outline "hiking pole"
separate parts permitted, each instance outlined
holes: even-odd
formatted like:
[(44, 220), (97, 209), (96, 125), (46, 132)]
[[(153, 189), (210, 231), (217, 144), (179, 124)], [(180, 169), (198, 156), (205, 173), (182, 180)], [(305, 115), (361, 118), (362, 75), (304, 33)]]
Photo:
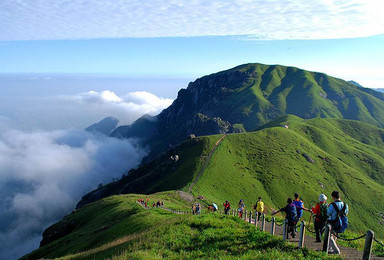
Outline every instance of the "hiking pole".
[(373, 241), (374, 237), (374, 232), (370, 230), (368, 231), (366, 236), (364, 249), (363, 258), (361, 259), (365, 260), (369, 260), (371, 258), (372, 248)]
[(249, 223), (253, 222), (252, 221), (252, 211), (250, 211), (249, 214)]
[(271, 224), (271, 234), (274, 235), (275, 233), (275, 217), (272, 217)]
[(331, 225), (329, 224), (327, 224), (325, 228), (325, 232), (323, 248), (323, 253), (324, 251), (327, 255), (328, 254), (330, 238), (331, 236)]

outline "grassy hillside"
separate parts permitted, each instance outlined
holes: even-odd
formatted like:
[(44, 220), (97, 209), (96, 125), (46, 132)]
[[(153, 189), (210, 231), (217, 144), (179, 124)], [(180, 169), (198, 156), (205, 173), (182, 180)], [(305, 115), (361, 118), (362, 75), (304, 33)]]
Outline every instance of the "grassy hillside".
[[(193, 191), (194, 195), (203, 194), (208, 201), (221, 201), (228, 198), (233, 204), (243, 197), (249, 207), (255, 202), (258, 196), (263, 197), (269, 209), (282, 207), (288, 196), (292, 197), (294, 192), (299, 192), (307, 206), (314, 205), (320, 193), (330, 194), (335, 189), (340, 190), (350, 207), (350, 212), (351, 229), (358, 230), (374, 229), (379, 235), (384, 236), (384, 227), (382, 223), (382, 216), (384, 205), (382, 198), (384, 193), (384, 155), (383, 150), (374, 145), (365, 144), (353, 138), (347, 132), (342, 132), (338, 126), (343, 121), (317, 119), (305, 121), (295, 119), (287, 121), (291, 128), (273, 127), (264, 129), (253, 133), (229, 135), (218, 148), (206, 170)], [(383, 131), (368, 125), (364, 125), (367, 134), (371, 130), (383, 133)], [(307, 161), (304, 154), (313, 159), (314, 163)], [(323, 128), (317, 128), (320, 123)], [(307, 221), (310, 215), (305, 215)]]
[[(283, 206), (287, 197), (292, 196), (294, 192), (300, 193), (307, 206), (314, 204), (320, 193), (330, 194), (335, 189), (340, 190), (351, 209), (350, 217), (352, 230), (361, 231), (371, 228), (384, 237), (383, 215), (384, 211), (384, 201), (382, 200), (384, 192), (384, 130), (361, 122), (335, 119), (316, 119), (304, 120), (294, 116), (286, 116), (268, 124), (254, 132), (228, 135), (218, 147), (201, 177), (191, 191), (194, 196), (202, 195), (207, 203), (214, 202), (220, 204), (227, 199), (235, 205), (240, 198), (244, 199), (249, 209), (259, 196), (263, 197), (269, 211)], [(188, 141), (159, 157), (151, 163), (140, 167), (118, 182), (108, 185), (85, 196), (81, 205), (108, 195), (133, 192), (148, 193), (177, 189), (188, 191), (189, 186), (199, 173), (209, 153), (216, 142), (221, 136), (215, 135)], [(171, 162), (169, 157), (177, 153), (180, 157), (179, 162)], [(289, 125), (289, 130), (280, 126), (284, 124)]]
[(185, 140), (189, 134), (204, 135), (250, 131), (287, 114), (292, 114), (306, 119), (319, 117), (357, 120), (377, 126), (384, 127), (384, 94), (373, 90), (360, 87), (355, 84), (317, 72), (312, 72), (297, 68), (278, 65), (268, 65), (254, 63), (247, 64), (199, 78), (189, 84), (187, 88), (179, 91), (177, 98), (171, 106), (155, 117), (146, 116), (138, 120), (130, 126), (121, 126), (112, 135), (124, 138), (140, 137), (143, 144), (151, 147), (151, 156), (154, 156)]
[[(23, 259), (55, 258), (64, 259), (192, 259), (200, 258), (207, 259), (214, 257), (225, 259), (263, 259), (267, 258), (282, 259), (325, 259), (325, 255), (307, 250), (298, 250), (295, 246), (284, 243), (281, 239), (259, 231), (252, 225), (250, 225), (235, 217), (227, 217), (211, 214), (205, 214), (200, 216), (178, 215), (159, 209), (146, 210), (134, 201), (141, 197), (137, 195), (121, 195), (107, 198), (84, 207), (68, 216), (51, 228), (57, 230), (59, 225), (64, 226), (71, 222), (77, 223), (71, 233), (27, 255)], [(165, 206), (182, 209), (190, 205), (179, 197), (175, 193), (162, 193), (152, 195), (148, 197), (152, 202), (158, 199), (165, 199)]]

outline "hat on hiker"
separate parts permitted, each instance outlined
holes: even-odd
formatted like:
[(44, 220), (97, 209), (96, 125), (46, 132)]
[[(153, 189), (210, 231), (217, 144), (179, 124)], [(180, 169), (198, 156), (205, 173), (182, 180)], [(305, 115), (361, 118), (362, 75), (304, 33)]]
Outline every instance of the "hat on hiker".
[(323, 202), (327, 200), (327, 196), (323, 194), (322, 193), (319, 197), (319, 201)]

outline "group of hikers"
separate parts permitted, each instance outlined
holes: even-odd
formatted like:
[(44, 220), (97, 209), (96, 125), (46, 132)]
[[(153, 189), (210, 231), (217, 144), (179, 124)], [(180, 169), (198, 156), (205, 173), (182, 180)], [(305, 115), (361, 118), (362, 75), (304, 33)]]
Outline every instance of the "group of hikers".
[[(330, 249), (328, 253), (333, 254), (340, 254), (340, 250), (336, 243), (338, 234), (343, 233), (348, 225), (348, 205), (340, 200), (340, 193), (337, 191), (333, 191), (331, 195), (333, 202), (329, 204), (327, 202), (327, 197), (325, 194), (321, 194), (318, 199), (318, 203), (310, 209), (305, 208), (303, 200), (300, 198), (298, 193), (294, 193), (294, 199), (288, 197), (286, 206), (272, 213), (274, 215), (280, 212), (285, 212), (288, 226), (288, 234), (291, 234), (292, 238), (295, 238), (297, 231), (297, 225), (303, 216), (303, 212), (306, 211), (310, 212), (314, 217), (314, 224), (316, 236), (316, 242), (322, 242), (321, 239), (327, 224), (331, 224), (332, 230), (330, 240)], [(264, 202), (260, 196), (253, 208), (255, 211), (255, 221), (260, 221), (260, 218), (264, 212)], [(239, 217), (242, 218), (246, 207), (242, 198), (238, 204), (237, 212)], [(227, 201), (223, 202), (224, 214), (230, 214), (231, 204)], [(200, 214), (201, 206), (198, 204), (192, 206), (193, 214)], [(212, 203), (208, 208), (208, 211), (213, 212), (218, 210), (216, 203)]]
[[(145, 206), (145, 208), (148, 208), (149, 206), (148, 207), (150, 199), (148, 198), (145, 199), (145, 200), (141, 198), (137, 200), (139, 201), (138, 202)], [(152, 205), (153, 209), (155, 207), (160, 207), (164, 206), (164, 202), (159, 200), (157, 202), (153, 202)]]
[(201, 207), (199, 203), (197, 203), (193, 205), (192, 208), (192, 214), (195, 215), (199, 215), (201, 212)]
[(327, 202), (327, 195), (321, 194), (318, 199), (318, 203), (311, 209), (304, 208), (304, 202), (299, 198), (299, 194), (295, 193), (294, 195), (294, 199), (290, 198), (287, 199), (287, 205), (279, 210), (272, 213), (273, 216), (279, 212), (285, 212), (288, 225), (288, 234), (289, 232), (294, 239), (297, 229), (297, 224), (302, 217), (304, 210), (311, 212), (314, 216), (314, 224), (316, 236), (316, 242), (321, 242), (321, 237), (327, 224), (331, 224), (332, 230), (330, 240), (330, 248), (328, 253), (333, 254), (340, 254), (340, 250), (336, 243), (338, 234), (343, 233), (348, 225), (348, 220), (347, 216), (349, 211), (347, 204), (341, 201), (340, 193), (334, 190), (331, 194), (333, 202), (329, 204)]

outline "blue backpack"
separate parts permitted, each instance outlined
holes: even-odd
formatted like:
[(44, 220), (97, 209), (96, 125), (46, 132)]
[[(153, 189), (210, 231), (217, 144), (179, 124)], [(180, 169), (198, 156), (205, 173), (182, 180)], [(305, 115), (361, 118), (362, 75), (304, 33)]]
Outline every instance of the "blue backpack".
[(334, 208), (337, 214), (337, 216), (335, 220), (331, 222), (332, 226), (332, 229), (337, 233), (344, 233), (348, 226), (348, 219), (345, 213), (346, 209), (347, 206), (345, 202), (343, 207), (340, 211), (336, 204), (334, 202), (330, 204), (333, 205)]
[(303, 206), (304, 204), (302, 200), (296, 200), (293, 202), (296, 207), (298, 218), (301, 218), (303, 211)]
[(287, 206), (286, 217), (289, 220), (287, 221), (293, 222), (297, 222), (297, 213), (296, 206), (293, 204), (291, 204)]

